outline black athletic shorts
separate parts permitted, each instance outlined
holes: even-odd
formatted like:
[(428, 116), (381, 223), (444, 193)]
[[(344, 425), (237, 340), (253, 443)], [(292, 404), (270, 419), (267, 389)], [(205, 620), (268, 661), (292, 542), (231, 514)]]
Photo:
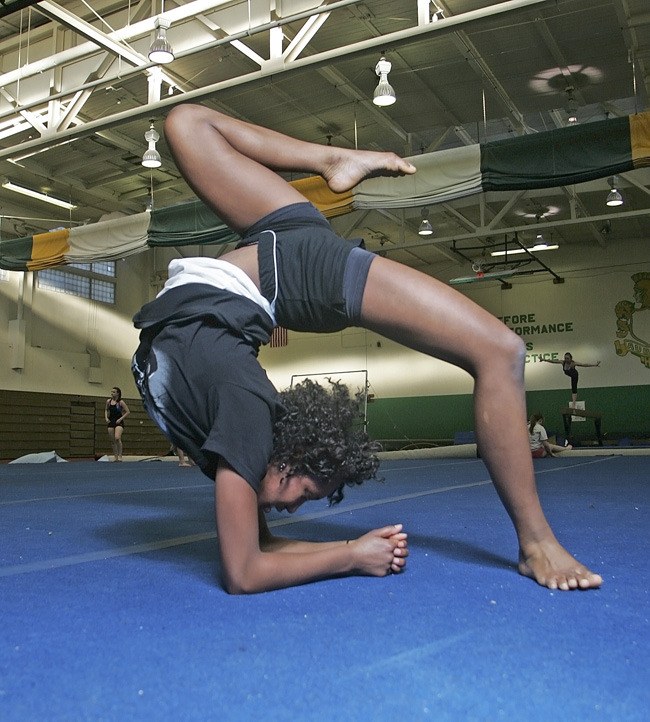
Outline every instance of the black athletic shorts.
[(362, 299), (369, 268), (375, 256), (361, 247), (362, 239), (349, 241), (337, 236), (326, 219), (310, 202), (291, 204), (263, 218), (246, 231), (239, 246), (257, 243), (261, 291), (264, 296), (273, 306), (277, 324), (290, 330), (313, 332), (334, 332), (359, 323)]

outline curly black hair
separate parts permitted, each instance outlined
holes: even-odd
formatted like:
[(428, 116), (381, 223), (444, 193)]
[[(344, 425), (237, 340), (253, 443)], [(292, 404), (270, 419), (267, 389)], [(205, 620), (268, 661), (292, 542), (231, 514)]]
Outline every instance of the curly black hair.
[(279, 393), (287, 412), (274, 424), (274, 444), (270, 463), (279, 465), (283, 463), (289, 467), (291, 474), (308, 476), (319, 484), (328, 484), (334, 480), (339, 482), (338, 488), (328, 497), (331, 506), (342, 501), (344, 486), (359, 484), (366, 480), (375, 478), (379, 463), (376, 453), (381, 450), (381, 445), (370, 440), (363, 427), (361, 410), (363, 394), (359, 391), (353, 398), (347, 386), (328, 379), (329, 389), (309, 379)]

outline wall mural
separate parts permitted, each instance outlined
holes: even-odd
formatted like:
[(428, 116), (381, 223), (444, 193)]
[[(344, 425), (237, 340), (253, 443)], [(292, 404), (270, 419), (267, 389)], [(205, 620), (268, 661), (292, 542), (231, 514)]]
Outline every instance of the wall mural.
[(644, 316), (639, 314), (644, 311), (650, 311), (650, 272), (642, 272), (632, 275), (634, 302), (629, 300), (620, 300), (615, 307), (615, 311), (617, 318), (617, 339), (614, 343), (617, 355), (625, 356), (629, 353), (638, 357), (645, 367), (650, 369), (650, 341), (644, 339), (640, 334), (644, 334), (646, 338), (650, 338), (648, 331), (648, 321), (650, 321), (650, 314)]

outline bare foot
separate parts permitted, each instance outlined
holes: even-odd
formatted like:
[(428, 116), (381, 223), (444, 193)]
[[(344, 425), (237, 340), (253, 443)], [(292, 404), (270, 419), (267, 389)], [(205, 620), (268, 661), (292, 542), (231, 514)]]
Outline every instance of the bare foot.
[(390, 152), (361, 151), (348, 149), (337, 149), (336, 155), (322, 174), (328, 185), (333, 192), (342, 193), (349, 191), (365, 178), (376, 176), (400, 176), (414, 174), (417, 170), (411, 163)]
[(520, 573), (533, 579), (539, 584), (550, 589), (568, 590), (598, 588), (602, 583), (602, 577), (583, 566), (556, 541), (552, 540), (531, 545), (526, 554), (521, 550), (518, 568)]

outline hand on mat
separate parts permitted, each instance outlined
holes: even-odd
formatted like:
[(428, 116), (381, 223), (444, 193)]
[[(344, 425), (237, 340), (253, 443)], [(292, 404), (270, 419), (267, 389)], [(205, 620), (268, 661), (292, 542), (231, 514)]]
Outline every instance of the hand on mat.
[(374, 530), (360, 537), (351, 544), (355, 555), (355, 565), (359, 573), (377, 576), (385, 576), (389, 574), (401, 572), (405, 568), (408, 549), (407, 534), (402, 531), (402, 524), (396, 524)]

